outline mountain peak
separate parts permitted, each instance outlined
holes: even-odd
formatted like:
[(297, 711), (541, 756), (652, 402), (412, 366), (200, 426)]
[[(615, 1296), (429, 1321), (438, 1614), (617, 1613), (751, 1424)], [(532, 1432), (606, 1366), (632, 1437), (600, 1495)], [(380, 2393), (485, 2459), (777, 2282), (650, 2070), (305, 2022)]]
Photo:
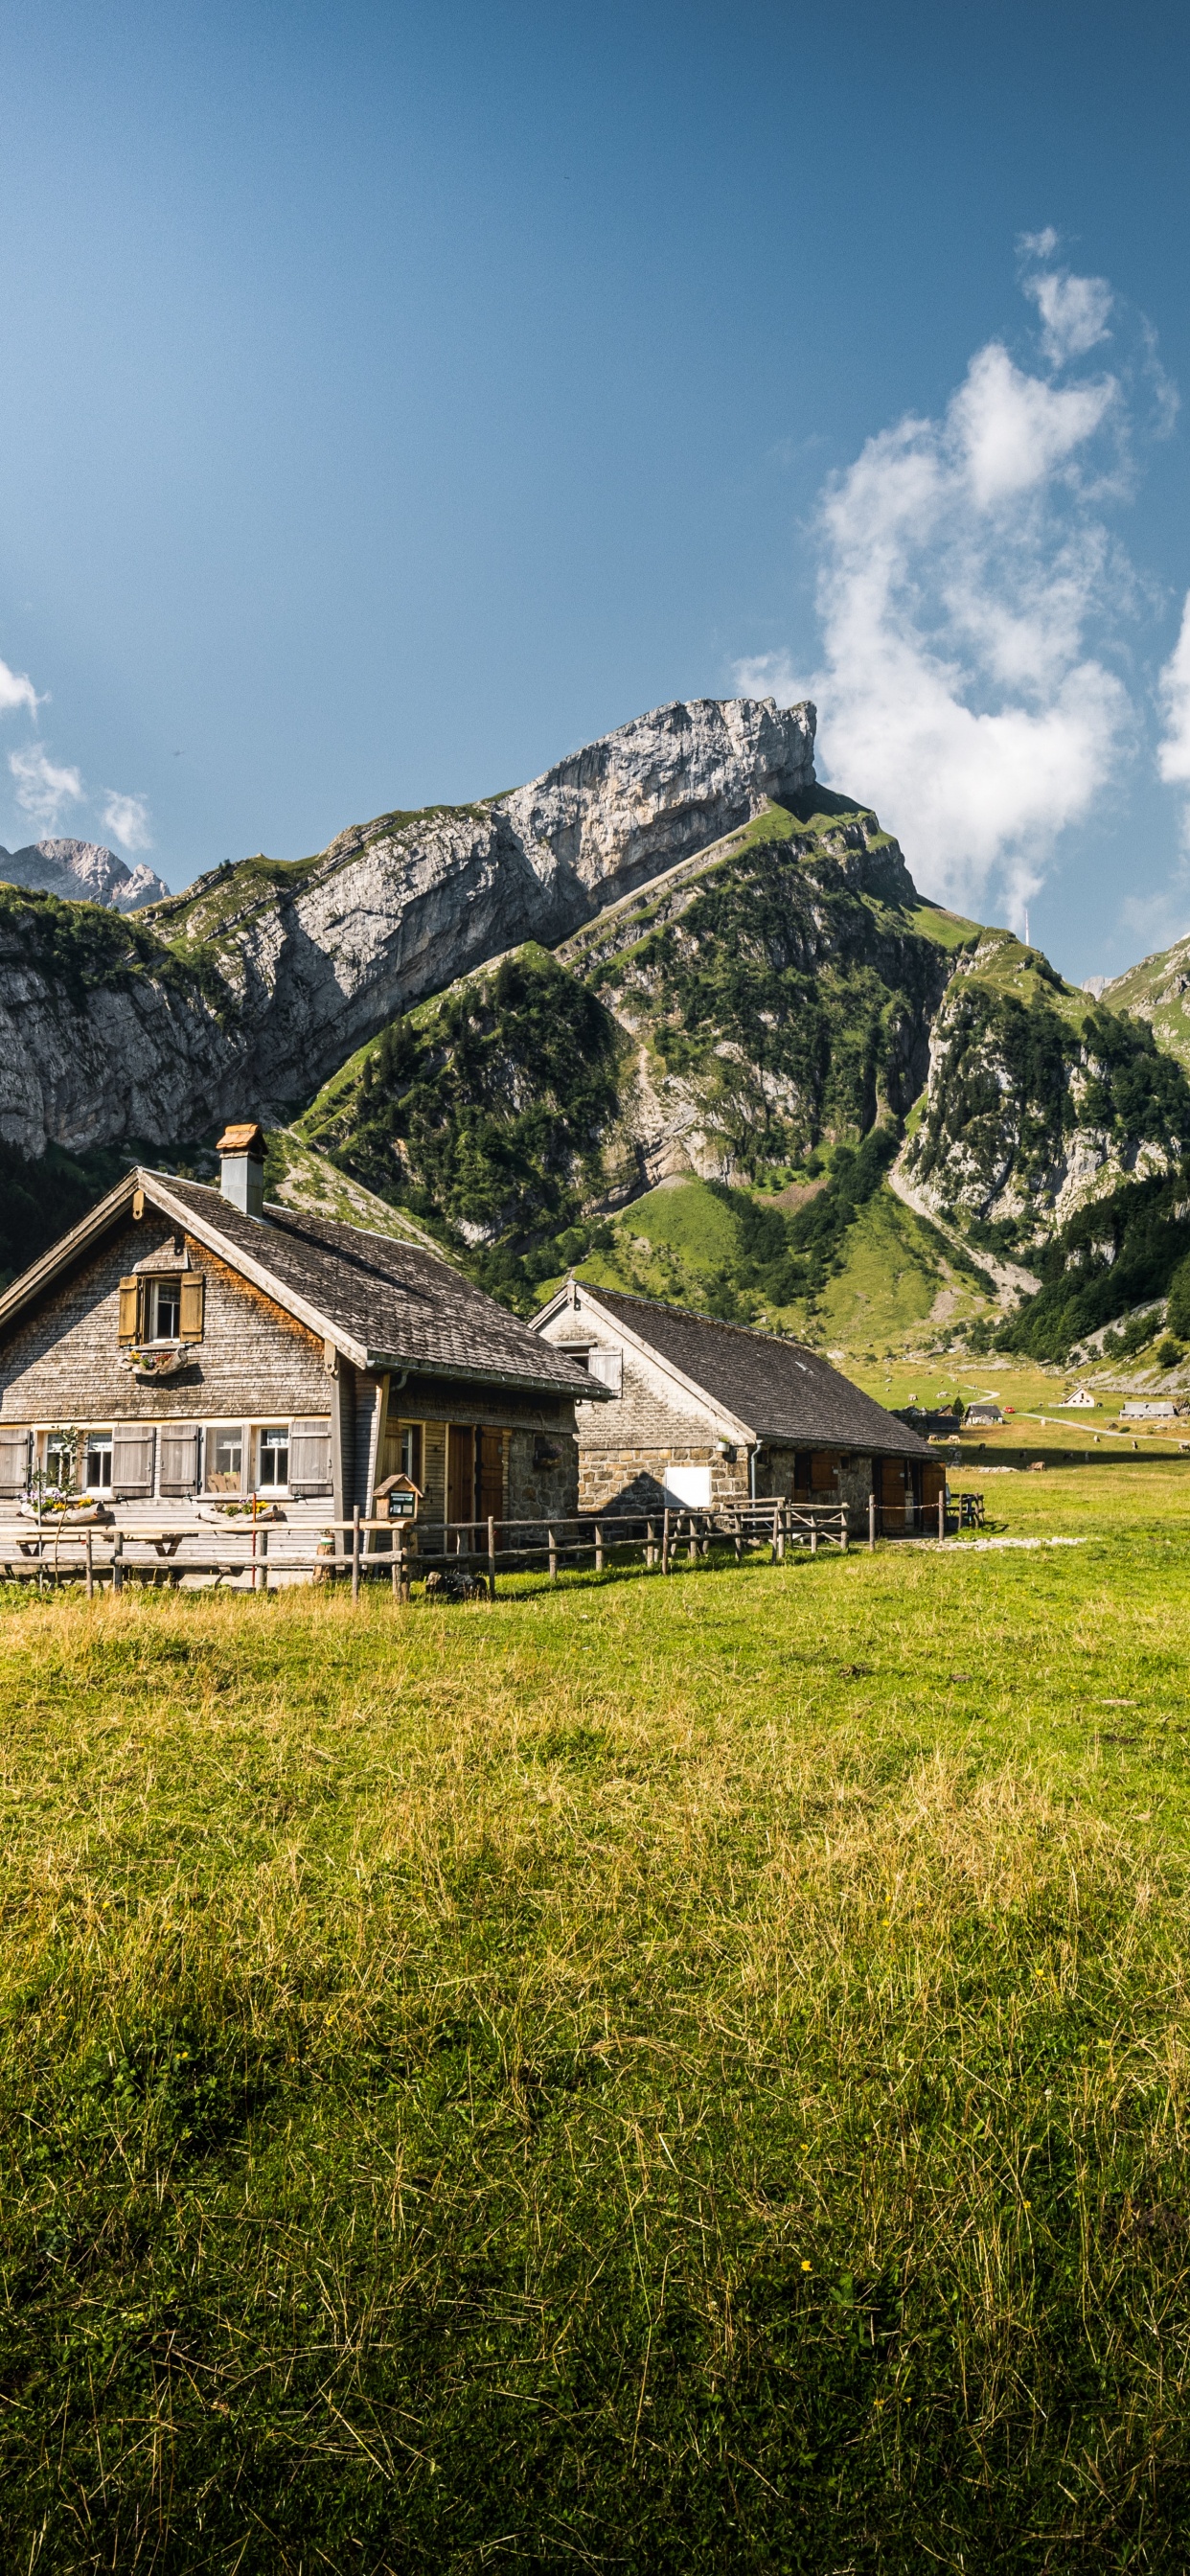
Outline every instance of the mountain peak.
[(53, 893), (66, 899), (89, 901), (126, 913), (169, 893), (161, 877), (142, 863), (131, 870), (110, 847), (72, 838), (45, 838), (13, 852), (0, 848), (0, 876), (11, 883)]

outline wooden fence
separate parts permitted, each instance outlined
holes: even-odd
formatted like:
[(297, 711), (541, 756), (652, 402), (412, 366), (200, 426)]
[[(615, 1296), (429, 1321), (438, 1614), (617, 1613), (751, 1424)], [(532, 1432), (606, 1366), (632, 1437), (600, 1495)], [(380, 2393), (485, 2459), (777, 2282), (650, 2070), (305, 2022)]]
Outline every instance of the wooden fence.
[[(767, 1550), (771, 1562), (783, 1562), (794, 1550), (814, 1555), (824, 1546), (846, 1552), (853, 1535), (848, 1507), (764, 1499), (714, 1510), (664, 1509), (652, 1515), (611, 1514), (549, 1519), (405, 1523), (362, 1516), (321, 1524), (324, 1535), (315, 1553), (299, 1551), (305, 1533), (273, 1523), (216, 1535), (181, 1524), (54, 1526), (25, 1520), (0, 1532), (0, 1573), (11, 1580), (80, 1580), (88, 1596), (101, 1584), (118, 1593), (131, 1582), (173, 1586), (192, 1576), (262, 1592), (295, 1576), (349, 1584), (355, 1600), (364, 1584), (390, 1583), (395, 1599), (408, 1601), (415, 1581), (450, 1598), (461, 1590), (481, 1591), (495, 1599), (498, 1574), (543, 1572), (553, 1584), (563, 1569), (603, 1571), (633, 1561), (667, 1576), (676, 1565)], [(866, 1538), (935, 1535), (934, 1514), (884, 1508), (870, 1498)], [(982, 1497), (940, 1497), (935, 1534), (982, 1519)]]

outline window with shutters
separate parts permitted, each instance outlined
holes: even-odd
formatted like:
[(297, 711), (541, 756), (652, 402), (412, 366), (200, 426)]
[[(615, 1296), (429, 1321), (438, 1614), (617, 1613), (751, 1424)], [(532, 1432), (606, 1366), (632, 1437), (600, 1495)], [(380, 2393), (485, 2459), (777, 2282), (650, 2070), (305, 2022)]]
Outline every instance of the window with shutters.
[(330, 1422), (328, 1417), (296, 1419), (290, 1427), (289, 1490), (294, 1497), (324, 1495), (332, 1491)]
[(197, 1425), (162, 1425), (161, 1439), (160, 1490), (162, 1495), (179, 1496), (196, 1492), (198, 1479), (199, 1433)]
[(210, 1493), (239, 1494), (243, 1488), (243, 1430), (241, 1425), (218, 1424), (208, 1427), (205, 1433), (205, 1488)]

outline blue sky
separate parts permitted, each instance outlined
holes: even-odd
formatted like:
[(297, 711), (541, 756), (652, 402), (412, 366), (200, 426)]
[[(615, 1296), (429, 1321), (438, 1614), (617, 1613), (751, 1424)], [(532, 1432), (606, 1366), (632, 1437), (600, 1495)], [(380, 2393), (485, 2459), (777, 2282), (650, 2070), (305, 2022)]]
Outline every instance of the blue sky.
[(741, 688), (818, 691), (822, 774), (879, 806), (923, 883), (994, 918), (1023, 917), (1069, 975), (1111, 971), (1189, 926), (1190, 535), (1183, 394), (1190, 392), (1187, 24), (1176, 7), (998, 6), (535, 5), (136, 7), (47, 4), (0, 27), (6, 377), (0, 613), (0, 837), (11, 847), (49, 829), (107, 840), (175, 883), (254, 849), (295, 858), (371, 813), (508, 787), (653, 703)]

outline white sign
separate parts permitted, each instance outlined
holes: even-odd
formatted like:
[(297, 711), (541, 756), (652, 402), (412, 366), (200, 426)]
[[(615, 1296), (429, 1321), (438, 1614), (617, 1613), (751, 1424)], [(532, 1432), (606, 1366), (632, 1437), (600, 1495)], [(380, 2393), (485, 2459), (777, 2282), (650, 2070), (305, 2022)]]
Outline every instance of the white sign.
[(711, 1470), (709, 1466), (671, 1464), (666, 1468), (664, 1486), (666, 1504), (673, 1508), (704, 1509), (709, 1507), (711, 1499)]

